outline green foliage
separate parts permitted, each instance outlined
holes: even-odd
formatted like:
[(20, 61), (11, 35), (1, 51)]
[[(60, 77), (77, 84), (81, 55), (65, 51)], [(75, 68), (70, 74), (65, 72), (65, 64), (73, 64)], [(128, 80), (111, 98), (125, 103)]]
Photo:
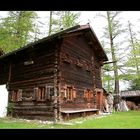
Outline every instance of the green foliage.
[(34, 20), (35, 20), (37, 16), (35, 12), (31, 11), (9, 11), (8, 15), (7, 17), (2, 19), (0, 26), (0, 46), (6, 53), (14, 50), (27, 44), (30, 40), (32, 38), (31, 33), (34, 32)]
[(104, 89), (108, 92), (113, 91), (113, 84), (114, 78), (115, 77), (111, 76), (110, 72), (111, 74), (112, 68), (109, 64), (105, 64), (107, 65), (104, 65), (102, 69), (103, 69), (102, 73), (103, 72), (102, 78), (103, 76), (102, 80)]
[(61, 17), (61, 22), (60, 20), (61, 24), (61, 28), (65, 29), (76, 25), (80, 22), (77, 22), (78, 19), (80, 15), (80, 13), (76, 13), (69, 11), (63, 11)]
[(7, 115), (10, 116), (12, 115), (14, 105), (12, 104), (14, 103), (8, 103), (7, 110)]
[(49, 30), (49, 35), (60, 31), (63, 29), (66, 29), (73, 26), (77, 25), (79, 23), (78, 20), (80, 16), (80, 12), (66, 11), (50, 11), (50, 15)]
[(134, 90), (139, 89), (140, 89), (140, 60), (139, 62), (140, 58), (140, 43), (136, 37), (135, 38), (136, 33), (132, 30), (132, 26), (133, 26), (129, 21), (128, 24), (128, 29), (129, 37), (130, 35), (128, 42), (129, 40), (129, 51), (128, 58), (125, 64), (127, 68), (127, 79), (131, 81), (130, 89)]
[(131, 87), (130, 85), (131, 88), (129, 89), (134, 90), (140, 90), (140, 74), (139, 76), (131, 81)]
[(134, 74), (130, 74), (126, 73), (124, 76), (124, 74), (120, 74), (119, 77), (119, 79), (126, 81), (128, 81), (132, 80), (135, 76)]
[(127, 59), (126, 65), (129, 69), (128, 68), (128, 73), (131, 74), (136, 74), (136, 78), (137, 76), (138, 75), (140, 71), (139, 72), (140, 62), (140, 42), (134, 42), (133, 44), (133, 48), (130, 44), (131, 49), (128, 60)]
[[(103, 74), (103, 78), (105, 76), (104, 81), (106, 88), (107, 86), (109, 90), (111, 86), (112, 88), (112, 84), (114, 84), (114, 86), (113, 88), (115, 93), (118, 93), (119, 91), (119, 79), (120, 81), (119, 72), (119, 64), (120, 62), (118, 61), (120, 56), (118, 52), (119, 48), (120, 50), (118, 43), (117, 38), (125, 32), (125, 30), (126, 29), (122, 28), (122, 25), (120, 21), (120, 17), (119, 16), (121, 12), (117, 11), (108, 11), (107, 10), (106, 15), (99, 15), (103, 17), (104, 17), (107, 22), (107, 24), (104, 28), (103, 33), (104, 42), (103, 40), (103, 46), (106, 52), (109, 57), (109, 61), (113, 61), (113, 63), (109, 63), (110, 67), (108, 74), (108, 76), (106, 76), (106, 74)], [(111, 77), (115, 77), (113, 78), (110, 80)]]

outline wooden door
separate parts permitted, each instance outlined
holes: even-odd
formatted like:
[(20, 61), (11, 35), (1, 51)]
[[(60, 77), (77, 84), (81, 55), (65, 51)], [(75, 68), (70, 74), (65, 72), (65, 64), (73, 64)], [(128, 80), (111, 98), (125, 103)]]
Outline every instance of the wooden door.
[(101, 96), (101, 92), (97, 92), (96, 95), (96, 105), (97, 109), (100, 109), (101, 101), (100, 100)]

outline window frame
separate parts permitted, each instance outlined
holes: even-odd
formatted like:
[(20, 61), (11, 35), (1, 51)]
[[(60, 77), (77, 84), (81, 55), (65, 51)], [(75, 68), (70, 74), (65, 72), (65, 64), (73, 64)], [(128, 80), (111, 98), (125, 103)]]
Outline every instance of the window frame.
[(46, 99), (45, 95), (46, 91), (46, 90), (45, 86), (42, 86), (38, 87), (38, 90), (36, 94), (38, 94), (36, 96), (36, 100), (39, 101), (45, 101)]
[(75, 100), (77, 95), (76, 94), (76, 88), (75, 90), (74, 86), (68, 86), (70, 85), (66, 86), (65, 85), (64, 91), (64, 95), (63, 99), (65, 99), (67, 103), (68, 102), (70, 102), (68, 101), (73, 102)]
[(87, 90), (84, 90), (84, 98), (87, 102), (91, 102), (93, 100), (94, 96), (93, 95), (93, 91), (89, 89), (85, 89)]
[(18, 102), (22, 101), (22, 89), (15, 89), (17, 90), (12, 90), (10, 98), (11, 103), (12, 102)]

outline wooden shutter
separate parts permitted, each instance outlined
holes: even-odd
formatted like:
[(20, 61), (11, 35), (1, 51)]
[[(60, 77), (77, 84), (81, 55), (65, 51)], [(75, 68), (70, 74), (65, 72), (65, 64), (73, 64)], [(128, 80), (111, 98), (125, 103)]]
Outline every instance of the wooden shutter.
[(45, 99), (48, 99), (49, 101), (50, 97), (50, 88), (51, 87), (47, 86), (45, 88)]
[(91, 93), (87, 92), (87, 99), (89, 102), (90, 98), (90, 94)]
[(15, 101), (14, 98), (14, 91), (11, 91), (11, 101), (14, 102)]
[(76, 89), (73, 89), (73, 98), (76, 98)]
[(50, 99), (50, 94), (49, 96), (50, 92), (48, 86), (45, 86), (45, 99)]
[(70, 88), (69, 89), (70, 93), (69, 91), (70, 100), (74, 99), (73, 98), (73, 90), (74, 89)]
[(17, 92), (17, 101), (22, 101), (22, 89), (19, 89)]
[(86, 90), (84, 90), (84, 98), (88, 98), (86, 96)]
[(37, 100), (38, 88), (37, 86), (35, 89), (34, 87), (34, 91), (32, 95), (32, 100)]
[(50, 86), (50, 96), (54, 96), (54, 87), (52, 86)]
[(88, 91), (86, 89), (85, 96), (87, 100), (88, 98)]
[(93, 91), (91, 91), (91, 97), (93, 100)]
[(17, 92), (13, 90), (12, 93), (12, 100), (13, 102), (17, 102)]
[(50, 101), (51, 96), (55, 95), (54, 94), (54, 90), (53, 86), (46, 86), (45, 89), (45, 99), (49, 99)]
[(67, 87), (66, 94), (66, 98), (69, 99), (70, 99), (70, 91), (69, 87)]
[(42, 87), (41, 92), (42, 90), (41, 95), (41, 100), (45, 100), (45, 87)]
[(91, 91), (90, 90), (88, 91), (89, 101), (91, 98)]
[(37, 99), (39, 102), (41, 99), (41, 88), (38, 88)]
[(64, 89), (64, 97), (67, 98), (67, 89)]

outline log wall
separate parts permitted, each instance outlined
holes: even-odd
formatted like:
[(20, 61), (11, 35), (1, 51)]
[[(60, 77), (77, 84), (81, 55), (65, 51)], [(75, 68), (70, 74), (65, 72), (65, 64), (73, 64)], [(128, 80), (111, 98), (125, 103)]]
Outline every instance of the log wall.
[[(101, 73), (100, 75), (101, 70), (101, 66), (94, 52), (93, 48), (94, 46), (91, 47), (88, 43), (88, 42), (84, 36), (73, 36), (71, 37), (63, 39), (63, 43), (61, 47), (61, 63), (60, 67), (61, 75), (61, 94), (64, 94), (66, 86), (71, 86), (75, 88), (76, 92), (76, 96), (77, 97), (72, 100), (70, 100), (64, 99), (64, 96), (61, 96), (61, 107), (64, 108), (96, 108), (96, 97), (95, 93), (94, 88), (98, 88), (100, 89), (102, 88), (101, 77)], [(89, 90), (92, 94), (90, 99), (84, 98), (84, 92), (85, 90)], [(97, 52), (95, 53), (99, 53), (101, 52)]]
[(87, 37), (80, 33), (76, 35), (66, 36), (63, 39), (55, 40), (48, 42), (43, 42), (38, 44), (34, 48), (34, 46), (14, 54), (10, 58), (0, 62), (0, 79), (0, 84), (8, 82), (9, 98), (9, 102), (14, 103), (13, 114), (11, 114), (15, 117), (21, 117), (25, 118), (34, 119), (55, 120), (60, 119), (61, 115), (61, 108), (97, 108), (101, 109), (102, 95), (96, 97), (97, 91), (96, 93), (95, 89), (102, 89), (101, 76), (101, 64), (98, 57), (100, 52), (95, 49), (97, 44), (91, 43)]
[[(13, 116), (15, 117), (19, 117), (31, 119), (54, 120), (54, 99), (55, 101), (54, 92), (54, 79), (55, 79), (57, 75), (55, 74), (57, 69), (55, 65), (56, 65), (55, 61), (56, 59), (55, 55), (56, 51), (56, 45), (52, 43), (44, 43), (42, 44), (38, 44), (38, 46), (34, 48), (30, 49), (28, 49), (23, 53), (13, 56), (11, 63), (11, 75), (9, 83), (9, 101), (14, 104), (13, 112)], [(47, 92), (47, 88), (51, 86), (52, 94), (53, 95), (48, 95), (49, 97), (46, 97), (47, 95), (42, 95), (44, 97), (40, 97), (40, 99), (37, 99), (37, 96), (42, 96), (40, 95), (36, 95), (36, 89), (39, 91), (44, 89), (38, 89), (36, 88), (41, 88), (39, 87), (44, 88), (45, 92), (45, 94), (49, 94)], [(20, 89), (21, 92), (22, 90), (21, 100), (15, 99), (12, 100), (14, 92), (16, 93)], [(32, 63), (34, 64), (26, 65), (26, 64), (28, 63)]]

